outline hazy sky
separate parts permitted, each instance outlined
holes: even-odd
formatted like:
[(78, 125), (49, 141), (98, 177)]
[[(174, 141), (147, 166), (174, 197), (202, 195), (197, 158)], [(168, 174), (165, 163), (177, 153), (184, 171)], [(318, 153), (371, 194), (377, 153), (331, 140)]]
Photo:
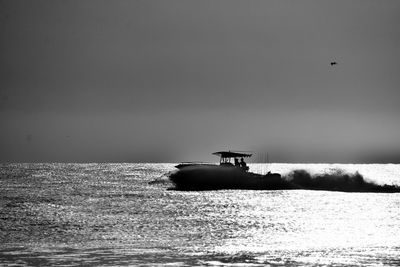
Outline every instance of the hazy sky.
[[(268, 153), (273, 162), (400, 162), (400, 1), (347, 1), (283, 1), (234, 1), (230, 0), (188, 1), (104, 1), (10, 0), (0, 2), (0, 162), (39, 162), (170, 162), (215, 159), (209, 154), (215, 151), (227, 149)], [(337, 65), (331, 66), (330, 61), (338, 61)]]

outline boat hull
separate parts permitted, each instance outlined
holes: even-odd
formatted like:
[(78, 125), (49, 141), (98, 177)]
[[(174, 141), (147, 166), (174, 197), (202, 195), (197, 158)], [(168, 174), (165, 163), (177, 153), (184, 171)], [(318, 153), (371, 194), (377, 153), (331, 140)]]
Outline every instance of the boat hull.
[(174, 184), (176, 190), (209, 190), (232, 189), (270, 190), (289, 189), (295, 189), (292, 184), (283, 179), (280, 174), (274, 173), (269, 173), (265, 175), (258, 174), (245, 171), (238, 167), (222, 166), (215, 165), (213, 166), (195, 165), (193, 166), (189, 166), (182, 168), (176, 172), (172, 173), (169, 177)]

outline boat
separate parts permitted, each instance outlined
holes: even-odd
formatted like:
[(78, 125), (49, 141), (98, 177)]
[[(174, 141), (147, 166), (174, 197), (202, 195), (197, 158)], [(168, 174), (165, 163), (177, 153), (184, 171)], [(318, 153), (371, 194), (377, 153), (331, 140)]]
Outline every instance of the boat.
[[(248, 167), (243, 158), (249, 158), (253, 155), (250, 153), (231, 151), (220, 151), (211, 153), (220, 157), (219, 164), (188, 162), (179, 164), (175, 166), (178, 170), (168, 176), (175, 186), (175, 189), (187, 191), (233, 189), (269, 190), (286, 189), (294, 189), (292, 184), (283, 179), (279, 173), (273, 173), (269, 172), (264, 175), (256, 173), (250, 172)], [(239, 158), (241, 159), (239, 163)]]

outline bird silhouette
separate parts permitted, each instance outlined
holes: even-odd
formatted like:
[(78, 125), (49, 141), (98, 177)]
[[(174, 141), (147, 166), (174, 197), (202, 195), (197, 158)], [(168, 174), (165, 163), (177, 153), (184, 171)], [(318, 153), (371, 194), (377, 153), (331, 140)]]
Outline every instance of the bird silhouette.
[(334, 61), (330, 63), (331, 66), (339, 64), (335, 61)]

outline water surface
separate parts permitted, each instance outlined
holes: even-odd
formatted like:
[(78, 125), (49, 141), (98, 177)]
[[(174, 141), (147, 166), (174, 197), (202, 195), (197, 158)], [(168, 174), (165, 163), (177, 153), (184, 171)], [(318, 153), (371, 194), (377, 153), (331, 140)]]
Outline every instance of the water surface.
[[(286, 265), (332, 265), (336, 266), (377, 265), (399, 266), (400, 262), (400, 193), (349, 193), (325, 191), (296, 190), (263, 191), (241, 190), (230, 190), (195, 192), (186, 192), (167, 190), (171, 186), (164, 174), (172, 170), (175, 164), (2, 164), (0, 170), (0, 264), (10, 264), (44, 266), (62, 265), (67, 266), (88, 265), (97, 266), (170, 264), (183, 265)], [(268, 170), (284, 173), (301, 168), (314, 173), (328, 172), (338, 168), (351, 172), (359, 171), (365, 178), (378, 184), (399, 184), (400, 165), (270, 164)], [(251, 170), (262, 173), (266, 171), (266, 165), (252, 164)]]

